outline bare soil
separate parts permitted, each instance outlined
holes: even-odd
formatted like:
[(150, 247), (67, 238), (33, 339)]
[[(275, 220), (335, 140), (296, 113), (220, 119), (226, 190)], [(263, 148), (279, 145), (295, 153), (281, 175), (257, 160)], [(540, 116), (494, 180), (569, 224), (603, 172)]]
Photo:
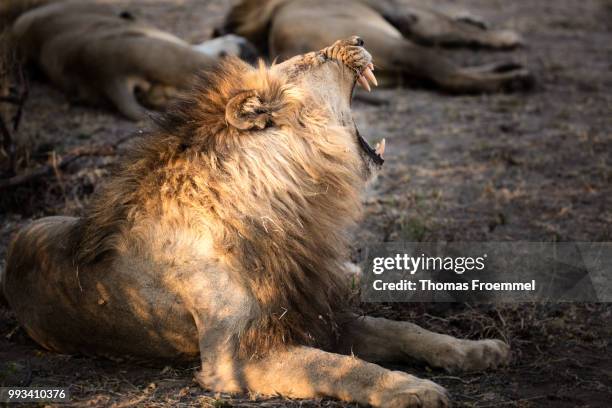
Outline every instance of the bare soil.
[[(612, 3), (606, 0), (509, 1), (495, 0), (461, 0), (466, 7), (493, 22), (522, 32), (528, 46), (510, 53), (464, 50), (441, 51), (465, 65), (511, 59), (526, 64), (537, 77), (537, 88), (529, 93), (453, 97), (426, 90), (402, 89), (377, 90), (372, 94), (386, 102), (381, 105), (355, 101), (355, 114), (360, 130), (373, 141), (387, 138), (386, 168), (366, 200), (366, 216), (355, 238), (355, 250), (380, 241), (412, 240), (498, 241), (511, 240), (550, 241), (612, 241)], [(415, 322), (433, 330), (469, 338), (498, 337), (510, 342), (514, 353), (511, 365), (501, 370), (452, 375), (422, 366), (392, 367), (435, 380), (449, 389), (458, 407), (609, 407), (612, 403), (612, 306), (603, 304), (528, 304), (499, 306), (452, 304), (363, 304), (363, 309), (371, 314)], [(43, 350), (27, 337), (9, 310), (0, 306), (0, 386), (70, 386), (74, 406), (348, 406), (331, 400), (290, 401), (277, 398), (263, 399), (253, 395), (233, 396), (203, 392), (192, 379), (195, 366), (174, 367), (138, 362), (59, 355)], [(76, 146), (114, 143), (147, 126), (147, 122), (133, 124), (103, 110), (73, 104), (41, 79), (33, 80), (19, 137), (29, 148), (31, 162), (44, 162), (52, 152), (60, 156)], [(94, 188), (106, 177), (115, 156), (81, 158), (49, 177), (0, 193), (0, 258), (2, 263), (11, 233), (35, 217), (58, 214), (80, 214)], [(136, 14), (193, 42), (205, 40), (230, 6), (221, 0), (132, 1), (122, 2)]]

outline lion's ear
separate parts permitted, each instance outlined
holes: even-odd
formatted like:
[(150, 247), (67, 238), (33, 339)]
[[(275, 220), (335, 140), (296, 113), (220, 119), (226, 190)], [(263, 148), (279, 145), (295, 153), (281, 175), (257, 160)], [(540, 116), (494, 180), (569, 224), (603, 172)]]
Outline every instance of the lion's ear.
[(271, 119), (271, 111), (270, 107), (262, 101), (258, 93), (252, 89), (248, 91), (244, 91), (233, 97), (229, 101), (226, 106), (225, 116), (228, 123), (235, 128), (242, 130), (257, 129), (261, 130), (267, 127)]

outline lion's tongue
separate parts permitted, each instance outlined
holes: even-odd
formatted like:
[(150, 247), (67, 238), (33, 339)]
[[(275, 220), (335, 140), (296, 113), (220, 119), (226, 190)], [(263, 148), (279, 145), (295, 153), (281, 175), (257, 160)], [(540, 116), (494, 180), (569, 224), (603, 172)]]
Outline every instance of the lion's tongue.
[(369, 92), (371, 91), (370, 82), (375, 86), (378, 86), (377, 80), (373, 73), (374, 66), (370, 62), (362, 72), (359, 76), (357, 80), (360, 86)]

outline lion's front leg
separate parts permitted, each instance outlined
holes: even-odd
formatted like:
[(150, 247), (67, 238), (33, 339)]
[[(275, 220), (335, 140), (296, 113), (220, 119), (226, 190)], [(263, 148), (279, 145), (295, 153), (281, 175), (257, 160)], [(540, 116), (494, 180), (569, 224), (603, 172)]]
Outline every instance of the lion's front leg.
[(248, 391), (264, 395), (280, 395), (292, 398), (306, 398), (331, 397), (346, 401), (368, 404), (377, 407), (449, 407), (449, 401), (445, 390), (440, 386), (430, 381), (417, 378), (403, 372), (387, 370), (377, 365), (352, 357), (325, 352), (317, 349), (297, 346), (282, 350), (273, 350), (265, 357), (242, 361), (232, 358), (230, 354), (203, 364), (202, 371), (197, 374), (197, 379), (203, 388), (224, 392)]
[(329, 397), (376, 406), (395, 407), (448, 407), (448, 399), (444, 389), (431, 381), (422, 380), (402, 372), (391, 371), (354, 357), (325, 352), (314, 348), (297, 346), (269, 350), (264, 356), (240, 357), (238, 353), (240, 337), (257, 308), (248, 292), (234, 282), (222, 268), (216, 268), (213, 273), (203, 274), (186, 272), (178, 275), (181, 279), (176, 284), (185, 291), (183, 297), (186, 307), (193, 311), (193, 318), (196, 326), (202, 366), (196, 377), (203, 388), (220, 392), (251, 392), (263, 395), (281, 395), (294, 398), (306, 398)]
[(384, 318), (362, 317), (356, 317), (344, 325), (343, 338), (345, 342), (342, 352), (351, 353), (369, 361), (384, 362), (407, 362), (415, 360), (425, 362), (431, 366), (445, 369), (449, 371), (474, 371), (492, 368), (508, 363), (510, 356), (510, 350), (507, 344), (499, 340), (465, 340), (446, 335), (434, 333), (407, 322), (392, 321)]

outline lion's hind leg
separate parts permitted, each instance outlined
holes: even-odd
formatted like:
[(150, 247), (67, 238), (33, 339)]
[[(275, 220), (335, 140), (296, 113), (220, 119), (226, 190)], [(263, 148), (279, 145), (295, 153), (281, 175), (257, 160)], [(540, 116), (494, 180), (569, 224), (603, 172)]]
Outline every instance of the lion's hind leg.
[(376, 39), (376, 47), (374, 53), (374, 61), (385, 71), (401, 73), (405, 78), (426, 80), (432, 82), (443, 90), (450, 93), (482, 93), (504, 91), (517, 91), (530, 89), (534, 83), (533, 76), (529, 71), (518, 64), (511, 63), (495, 64), (490, 64), (483, 66), (466, 68), (458, 66), (443, 56), (436, 50), (414, 44), (404, 38), (385, 37)]
[(500, 340), (464, 340), (441, 334), (431, 332), (411, 323), (371, 317), (355, 317), (345, 324), (343, 334), (343, 352), (352, 353), (368, 361), (383, 362), (405, 362), (422, 361), (432, 366), (452, 371), (476, 371), (499, 366), (508, 363), (510, 356), (509, 346)]
[[(72, 307), (69, 294), (78, 285), (72, 274), (66, 279), (66, 272), (70, 273), (73, 269), (70, 258), (69, 232), (78, 220), (76, 218), (55, 216), (39, 219), (22, 228), (10, 243), (7, 256), (6, 268), (2, 281), (2, 288), (6, 300), (18, 320), (32, 338), (45, 348), (66, 353), (74, 352), (69, 340), (76, 337), (69, 329), (73, 323), (70, 316), (66, 311)], [(66, 286), (66, 280), (71, 283)]]
[(484, 22), (468, 14), (461, 14), (453, 17), (437, 11), (421, 7), (412, 7), (408, 6), (402, 8), (400, 12), (395, 9), (384, 17), (407, 37), (423, 44), (430, 45), (479, 47), (497, 49), (511, 49), (523, 45), (523, 39), (519, 34), (511, 30), (488, 28)]

